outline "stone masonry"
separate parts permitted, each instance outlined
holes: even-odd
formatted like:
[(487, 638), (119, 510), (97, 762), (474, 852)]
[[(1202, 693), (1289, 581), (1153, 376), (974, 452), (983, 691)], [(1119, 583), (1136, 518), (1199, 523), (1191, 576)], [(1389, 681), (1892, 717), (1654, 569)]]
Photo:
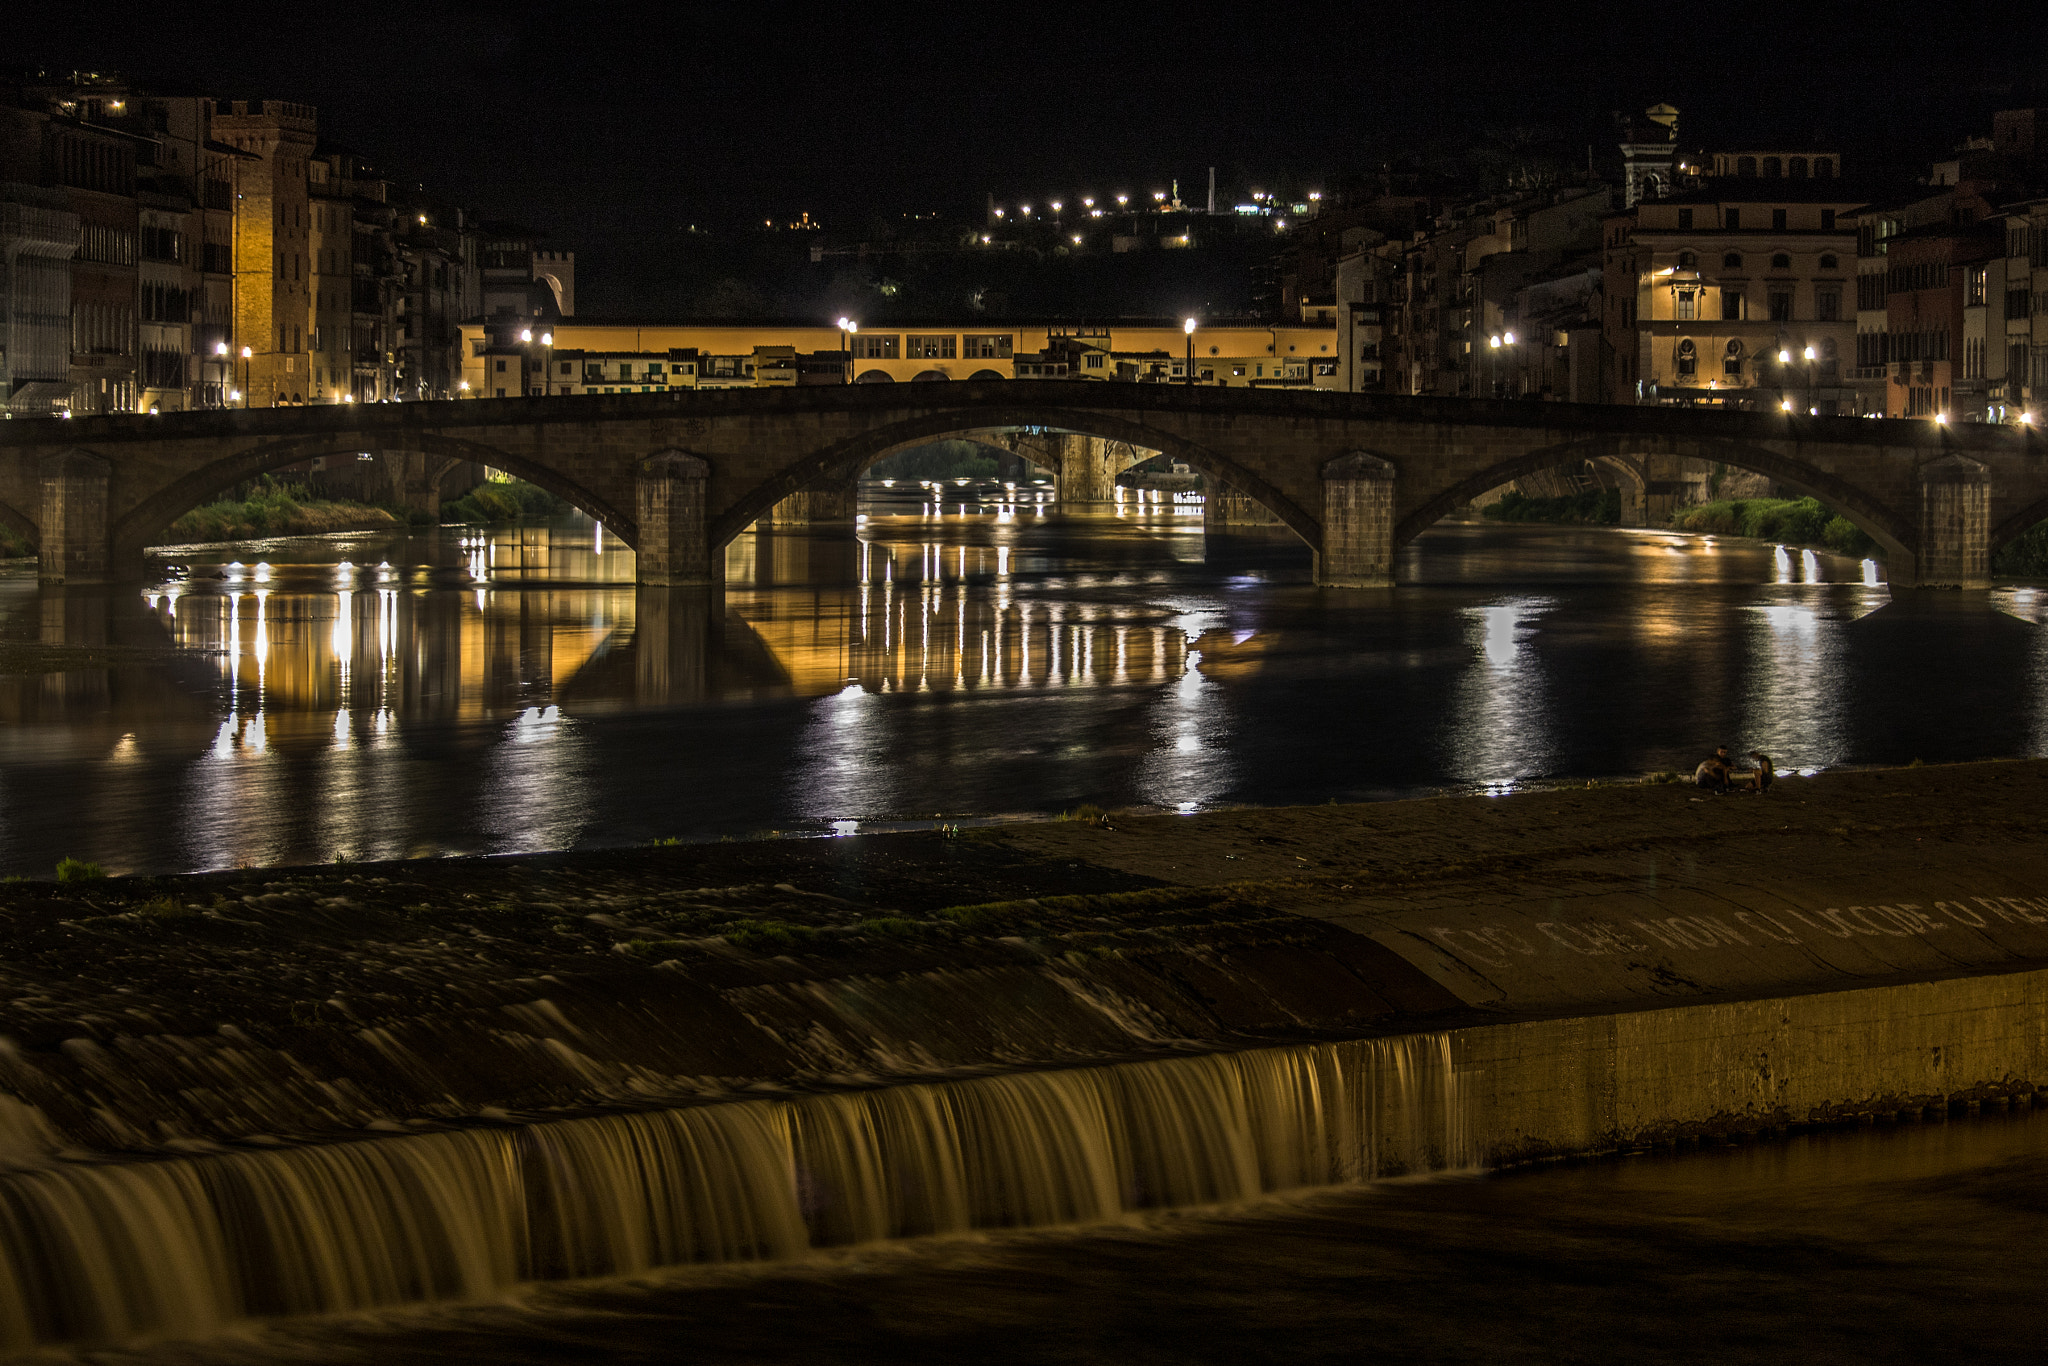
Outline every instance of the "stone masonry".
[(533, 481), (582, 508), (640, 553), (641, 578), (655, 584), (709, 582), (721, 560), (714, 552), (797, 493), (828, 493), (889, 452), (943, 437), (1030, 429), (1068, 456), (1073, 432), (1096, 448), (1163, 452), (1266, 509), (1315, 551), (1327, 586), (1383, 581), (1413, 537), (1487, 488), (1568, 462), (1601, 461), (1644, 472), (1646, 511), (1655, 522), (1660, 484), (1703, 461), (1754, 472), (1829, 503), (1883, 544), (1894, 585), (1983, 583), (1989, 554), (2048, 515), (2048, 444), (2033, 430), (1801, 415), (1078, 382), (988, 381), (223, 411), (0, 423), (0, 521), (36, 532), (45, 576), (70, 581), (140, 575), (142, 552), (175, 517), (245, 478), (317, 457), (373, 456), (430, 482), (465, 461), (488, 465)]

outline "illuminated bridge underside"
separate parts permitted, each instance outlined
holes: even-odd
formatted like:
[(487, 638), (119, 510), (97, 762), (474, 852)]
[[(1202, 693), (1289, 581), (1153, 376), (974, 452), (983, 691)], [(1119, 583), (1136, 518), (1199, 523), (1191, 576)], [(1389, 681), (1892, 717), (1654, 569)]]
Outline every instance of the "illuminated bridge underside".
[(2048, 453), (2032, 430), (1888, 420), (1102, 383), (994, 381), (939, 385), (777, 389), (215, 412), (0, 424), (0, 520), (36, 540), (46, 580), (96, 582), (140, 573), (141, 553), (179, 515), (242, 480), (315, 457), (370, 453), (425, 490), (458, 461), (478, 461), (540, 484), (587, 511), (637, 551), (643, 583), (712, 583), (723, 546), (793, 493), (844, 484), (890, 451), (944, 437), (1025, 427), (1077, 433), (1184, 461), (1219, 486), (1267, 508), (1315, 552), (1317, 582), (1338, 588), (1391, 585), (1399, 549), (1447, 512), (1490, 487), (1558, 465), (1598, 459), (1632, 483), (1632, 504), (1655, 515), (1675, 460), (1703, 459), (1754, 472), (1830, 503), (1884, 545), (1895, 585), (1983, 585), (1992, 551), (2048, 514)]

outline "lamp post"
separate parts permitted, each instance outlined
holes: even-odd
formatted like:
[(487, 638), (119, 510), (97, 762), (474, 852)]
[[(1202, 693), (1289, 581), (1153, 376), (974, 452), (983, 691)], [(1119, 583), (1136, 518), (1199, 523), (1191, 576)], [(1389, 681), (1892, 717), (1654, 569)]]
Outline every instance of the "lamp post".
[(850, 385), (853, 377), (853, 358), (850, 342), (851, 336), (857, 334), (859, 325), (857, 321), (842, 316), (836, 320), (841, 336), (841, 349), (846, 357), (843, 382)]
[(1198, 326), (1196, 318), (1190, 317), (1184, 320), (1184, 331), (1186, 338), (1186, 367), (1185, 384), (1191, 388), (1194, 383), (1194, 335)]
[[(232, 368), (231, 363), (228, 359), (229, 353), (229, 348), (226, 340), (216, 341), (214, 349), (215, 363), (227, 368), (230, 374)], [(223, 389), (227, 387), (224, 376), (223, 381)], [(224, 401), (220, 406), (225, 406)]]
[(243, 363), (244, 381), (241, 392), (242, 404), (244, 408), (248, 408), (248, 399), (251, 389), (251, 378), (250, 373), (253, 354), (252, 348), (245, 345), (240, 349), (240, 355)]
[(552, 331), (544, 331), (541, 335), (540, 340), (545, 350), (545, 354), (543, 374), (544, 382), (544, 397), (551, 397), (552, 349)]

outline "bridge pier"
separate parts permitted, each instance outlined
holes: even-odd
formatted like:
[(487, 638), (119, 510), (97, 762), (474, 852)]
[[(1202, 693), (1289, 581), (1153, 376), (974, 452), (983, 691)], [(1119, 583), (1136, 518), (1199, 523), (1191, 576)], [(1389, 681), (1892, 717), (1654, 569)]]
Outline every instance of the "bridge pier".
[(1919, 545), (1910, 584), (1919, 587), (1983, 588), (1990, 586), (1989, 545), (1991, 522), (1991, 478), (1985, 464), (1953, 453), (1919, 466)]
[(41, 504), (40, 510), (39, 577), (44, 584), (106, 583), (113, 575), (108, 502), (109, 462), (81, 451), (70, 450), (46, 458), (40, 466)]
[(637, 584), (657, 586), (708, 586), (718, 582), (721, 559), (710, 547), (706, 489), (710, 466), (700, 458), (675, 450), (666, 450), (642, 460), (636, 473), (636, 505), (640, 543), (636, 546)]
[(1127, 448), (1104, 439), (1078, 434), (1067, 434), (1059, 438), (1062, 447), (1056, 479), (1056, 501), (1063, 508), (1115, 503), (1117, 477)]
[(419, 452), (392, 451), (380, 453), (379, 458), (387, 477), (391, 503), (409, 514), (422, 514), (431, 521), (439, 522), (441, 482), (436, 473), (446, 473), (445, 467), (437, 470), (429, 468), (444, 463)]
[(1322, 468), (1324, 495), (1323, 542), (1315, 557), (1315, 580), (1319, 587), (1378, 588), (1394, 586), (1393, 552), (1395, 467), (1389, 462), (1361, 451), (1326, 462)]
[(833, 477), (779, 500), (761, 521), (778, 526), (795, 526), (826, 522), (851, 522), (858, 512), (858, 479)]
[(1282, 525), (1281, 520), (1256, 500), (1210, 475), (1204, 475), (1203, 525), (1205, 534), (1227, 533), (1233, 527)]

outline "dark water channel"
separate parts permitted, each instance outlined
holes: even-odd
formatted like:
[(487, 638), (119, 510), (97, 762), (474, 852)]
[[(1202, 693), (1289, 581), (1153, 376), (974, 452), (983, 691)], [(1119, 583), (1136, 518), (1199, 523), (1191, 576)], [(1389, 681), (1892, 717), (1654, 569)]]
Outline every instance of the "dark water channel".
[(2042, 1219), (2048, 1215), (2048, 1117), (2019, 1116), (1814, 1134), (1702, 1154), (1328, 1191), (1227, 1212), (1156, 1216), (1096, 1228), (874, 1245), (791, 1265), (681, 1271), (528, 1291), (504, 1303), (287, 1322), (212, 1342), (90, 1354), (92, 1361), (225, 1365), (383, 1361), (511, 1366), (563, 1362), (1103, 1363), (1286, 1362), (1690, 1363), (2040, 1361), (2048, 1338), (2039, 1309)]
[(136, 872), (567, 847), (1057, 811), (1084, 802), (1170, 809), (1387, 797), (1688, 768), (1714, 742), (1765, 748), (1791, 768), (2048, 753), (2048, 661), (2037, 626), (2048, 600), (2031, 587), (1891, 600), (1878, 565), (1763, 544), (1637, 531), (1445, 523), (1408, 550), (1411, 585), (1390, 593), (1317, 592), (1301, 544), (1283, 530), (1204, 538), (1198, 508), (1165, 504), (1065, 517), (1045, 503), (919, 502), (870, 503), (856, 538), (845, 528), (752, 533), (731, 547), (724, 597), (634, 589), (631, 554), (586, 521), (504, 530), (317, 538), (176, 551), (194, 574), (119, 593), (39, 589), (26, 565), (0, 575), (0, 632), (6, 639), (114, 646), (81, 669), (0, 676), (0, 871), (43, 875), (65, 854)]

